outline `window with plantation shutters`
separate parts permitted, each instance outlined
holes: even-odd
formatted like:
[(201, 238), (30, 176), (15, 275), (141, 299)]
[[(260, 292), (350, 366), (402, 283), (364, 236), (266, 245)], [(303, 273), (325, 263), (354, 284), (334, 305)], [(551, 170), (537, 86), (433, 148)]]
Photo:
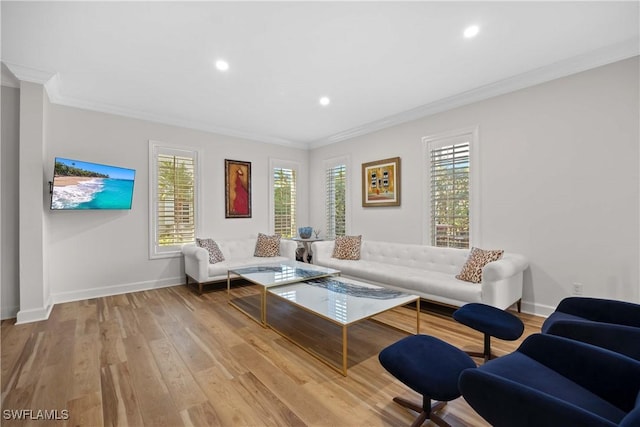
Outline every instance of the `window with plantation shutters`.
[(195, 241), (196, 231), (197, 201), (196, 192), (197, 152), (153, 145), (151, 159), (151, 182), (152, 237), (153, 241), (151, 257), (170, 256), (180, 253), (181, 246), (186, 243), (191, 243)]
[(279, 167), (273, 167), (273, 209), (274, 233), (279, 234), (283, 237), (288, 238), (295, 237), (297, 233), (296, 220), (296, 170), (294, 169)]
[(469, 248), (469, 142), (436, 148), (431, 151), (431, 224), (434, 230), (431, 245), (464, 248)]
[(477, 145), (475, 132), (465, 132), (433, 137), (425, 140), (425, 160), (427, 171), (427, 210), (429, 214), (426, 220), (428, 224), (428, 242), (434, 246), (461, 248), (469, 248), (473, 230), (472, 217), (473, 204), (471, 197), (474, 179), (471, 174), (471, 167), (473, 156), (473, 146)]
[(346, 234), (346, 164), (339, 164), (326, 168), (325, 183), (325, 195), (326, 193), (325, 204), (326, 230), (325, 235), (327, 239), (332, 239), (338, 236), (342, 236)]

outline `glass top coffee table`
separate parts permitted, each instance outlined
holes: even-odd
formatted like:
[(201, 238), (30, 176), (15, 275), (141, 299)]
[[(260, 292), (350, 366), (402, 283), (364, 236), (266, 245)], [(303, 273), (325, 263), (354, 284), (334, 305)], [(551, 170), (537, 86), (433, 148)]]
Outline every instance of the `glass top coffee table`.
[[(338, 277), (326, 277), (302, 282), (267, 288), (268, 296), (274, 296), (313, 315), (336, 325), (341, 329), (341, 361), (335, 364), (317, 352), (311, 351), (291, 337), (281, 332), (274, 322), (267, 318), (267, 322), (270, 327), (295, 344), (333, 369), (347, 376), (348, 346), (348, 339), (347, 328), (354, 324), (395, 308), (415, 302), (416, 306), (416, 334), (419, 334), (420, 320), (420, 297), (406, 293), (354, 280)], [(284, 322), (283, 326), (288, 327), (287, 322), (291, 322), (291, 317), (285, 316), (279, 322)]]
[(237, 295), (230, 298), (230, 304), (254, 320), (266, 327), (266, 293), (268, 288), (314, 279), (330, 276), (339, 275), (341, 271), (292, 260), (274, 263), (228, 269), (227, 290), (231, 297), (231, 276), (236, 275), (259, 287), (259, 298), (254, 294)]

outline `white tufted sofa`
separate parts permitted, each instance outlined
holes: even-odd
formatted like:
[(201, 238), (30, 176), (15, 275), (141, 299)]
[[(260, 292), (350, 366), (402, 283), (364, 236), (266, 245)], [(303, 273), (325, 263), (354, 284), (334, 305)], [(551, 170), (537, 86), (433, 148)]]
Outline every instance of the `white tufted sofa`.
[(505, 252), (501, 259), (487, 264), (483, 269), (482, 282), (477, 284), (459, 280), (455, 278), (465, 263), (470, 250), (438, 247), (423, 245), (367, 241), (362, 239), (361, 260), (341, 260), (332, 257), (334, 241), (312, 242), (313, 263), (340, 270), (344, 276), (412, 293), (428, 300), (448, 305), (459, 306), (472, 302), (484, 303), (504, 310), (517, 302), (519, 312), (523, 285), (523, 272), (528, 266), (527, 260), (521, 255)]
[(295, 260), (296, 242), (290, 240), (280, 239), (280, 257), (255, 257), (254, 255), (257, 237), (250, 238), (219, 240), (215, 240), (224, 256), (225, 260), (214, 264), (209, 264), (209, 254), (207, 250), (192, 244), (182, 245), (182, 252), (184, 256), (185, 266), (186, 283), (188, 287), (190, 278), (197, 283), (200, 294), (204, 283), (227, 280), (227, 269), (245, 266), (267, 264), (287, 260)]

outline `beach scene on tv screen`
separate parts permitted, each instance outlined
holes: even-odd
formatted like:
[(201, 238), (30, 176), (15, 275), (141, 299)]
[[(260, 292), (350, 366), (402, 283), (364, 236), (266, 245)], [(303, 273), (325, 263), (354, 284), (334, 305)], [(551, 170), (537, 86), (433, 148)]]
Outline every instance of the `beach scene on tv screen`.
[(135, 170), (75, 160), (60, 158), (56, 158), (55, 161), (51, 209), (130, 209), (132, 200), (135, 174)]

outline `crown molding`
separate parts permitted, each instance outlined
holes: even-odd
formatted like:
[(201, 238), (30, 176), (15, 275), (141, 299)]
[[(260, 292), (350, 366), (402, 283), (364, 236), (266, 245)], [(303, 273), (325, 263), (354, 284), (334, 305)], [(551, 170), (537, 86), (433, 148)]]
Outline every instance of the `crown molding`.
[(60, 94), (59, 87), (59, 79), (51, 79), (50, 88), (47, 87), (51, 102), (57, 104), (75, 108), (105, 113), (167, 125), (197, 130), (238, 138), (254, 141), (300, 148), (300, 144), (296, 142), (280, 138), (246, 132), (218, 126), (205, 122), (155, 114), (142, 111), (125, 108), (112, 104), (89, 101), (64, 96)]
[(12, 63), (4, 63), (11, 73), (16, 76), (17, 80), (14, 84), (19, 88), (19, 81), (26, 81), (44, 85), (51, 102), (59, 105), (116, 115), (163, 124), (204, 131), (232, 137), (267, 143), (300, 148), (301, 144), (297, 142), (275, 137), (257, 134), (213, 125), (209, 123), (173, 117), (158, 115), (142, 111), (125, 108), (112, 104), (90, 101), (64, 96), (61, 90), (61, 79), (60, 74), (51, 71), (41, 70)]
[(19, 81), (23, 81), (45, 85), (50, 79), (56, 75), (56, 72), (48, 71), (20, 65), (3, 61), (3, 62), (9, 70)]
[(20, 86), (19, 81), (13, 74), (9, 69), (4, 62), (1, 65), (0, 76), (1, 74), (1, 85), (6, 87), (19, 88)]
[(43, 85), (45, 88), (49, 97), (52, 102), (59, 97), (59, 74), (53, 71), (43, 70), (2, 61), (2, 84), (6, 86), (20, 88), (20, 82), (23, 81)]
[(19, 89), (20, 87), (19, 83), (17, 80), (13, 80), (3, 75), (0, 82), (0, 85), (6, 87)]
[(337, 133), (322, 139), (308, 143), (308, 148), (311, 149), (339, 142), (428, 116), (494, 97), (591, 69), (640, 55), (640, 43), (638, 39), (632, 38), (616, 45), (605, 47), (542, 67), (446, 98), (391, 116)]
[[(9, 71), (20, 81), (43, 84), (52, 103), (77, 108), (132, 118), (168, 125), (192, 129), (248, 140), (303, 149), (312, 149), (350, 139), (452, 109), (577, 73), (639, 55), (640, 51), (639, 39), (632, 38), (621, 43), (605, 47), (518, 75), (511, 77), (394, 115), (337, 133), (315, 141), (294, 141), (281, 138), (217, 126), (207, 122), (154, 114), (148, 112), (130, 109), (111, 104), (84, 100), (61, 95), (61, 76), (55, 72), (4, 62)], [(2, 84), (8, 86), (19, 85), (3, 72)]]

